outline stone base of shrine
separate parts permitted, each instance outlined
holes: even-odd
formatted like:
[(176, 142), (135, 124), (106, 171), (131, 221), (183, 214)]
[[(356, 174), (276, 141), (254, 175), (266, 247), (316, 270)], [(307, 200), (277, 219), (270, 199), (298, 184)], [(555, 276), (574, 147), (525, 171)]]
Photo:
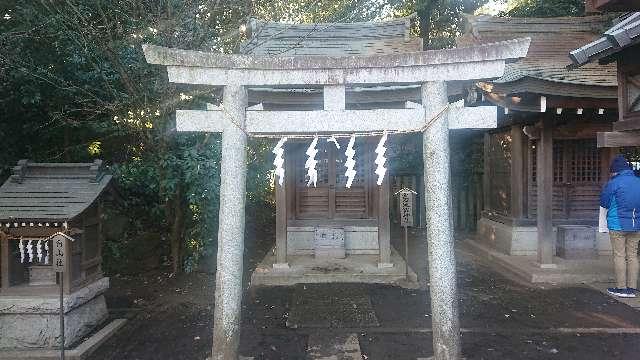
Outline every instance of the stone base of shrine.
[[(537, 230), (537, 226), (524, 226), (507, 224), (483, 217), (478, 222), (478, 234), (476, 241), (494, 250), (507, 255), (522, 256), (536, 256), (538, 247)], [(612, 255), (610, 240), (607, 233), (595, 233), (596, 239), (593, 250), (598, 256), (608, 256)], [(553, 231), (554, 237), (557, 237), (557, 227), (554, 226)]]
[[(28, 349), (59, 349), (60, 335), (60, 303), (59, 296), (54, 293), (48, 293), (44, 295), (0, 295), (0, 351)], [(68, 295), (64, 295), (65, 337), (65, 345), (69, 346), (77, 343), (85, 336), (93, 331), (105, 322), (108, 316), (104, 293), (109, 288), (109, 278), (103, 278)]]
[(477, 239), (468, 239), (462, 242), (462, 247), (466, 252), (483, 260), (498, 273), (529, 283), (564, 284), (582, 284), (605, 283), (613, 281), (615, 277), (613, 266), (612, 256), (599, 256), (593, 259), (569, 260), (554, 256), (553, 261), (554, 267), (542, 267), (538, 264), (536, 255), (508, 255), (488, 246)]
[[(393, 267), (378, 267), (379, 255), (348, 255), (342, 259), (319, 259), (311, 255), (291, 255), (287, 257), (288, 268), (275, 263), (276, 259), (273, 251), (269, 252), (255, 270), (252, 275), (251, 286), (288, 286), (303, 283), (370, 283), (391, 284), (409, 288), (418, 288), (416, 273), (408, 266), (404, 260), (393, 248), (390, 256)], [(404, 273), (408, 270), (408, 278)]]
[[(120, 329), (126, 324), (127, 319), (115, 319), (110, 322), (74, 347), (65, 350), (65, 359), (70, 360), (81, 360), (88, 359), (97, 349), (114, 335)], [(0, 349), (0, 360), (60, 360), (60, 349), (22, 349), (8, 350)]]

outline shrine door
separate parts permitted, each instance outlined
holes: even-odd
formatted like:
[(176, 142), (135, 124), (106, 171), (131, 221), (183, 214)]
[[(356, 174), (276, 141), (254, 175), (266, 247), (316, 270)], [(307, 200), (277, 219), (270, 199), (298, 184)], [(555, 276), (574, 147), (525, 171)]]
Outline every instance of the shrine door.
[[(553, 197), (553, 218), (561, 220), (597, 220), (599, 205), (599, 196), (601, 189), (601, 157), (595, 139), (573, 139), (569, 140), (554, 140), (553, 147), (553, 168), (554, 172)], [(536, 164), (535, 147), (531, 147), (530, 157), (529, 216), (535, 218), (537, 211)]]
[(307, 186), (308, 181), (307, 170), (304, 166), (307, 159), (306, 151), (310, 142), (299, 144), (294, 152), (295, 162), (295, 177), (296, 219), (361, 219), (369, 217), (369, 201), (368, 190), (370, 153), (371, 147), (364, 138), (356, 139), (355, 156), (357, 173), (350, 188), (346, 188), (347, 180), (344, 172), (348, 169), (344, 166), (346, 159), (345, 152), (349, 139), (338, 139), (339, 150), (333, 142), (328, 142), (324, 139), (319, 139), (317, 147), (318, 151), (316, 158), (317, 162), (318, 179), (316, 187), (312, 185)]

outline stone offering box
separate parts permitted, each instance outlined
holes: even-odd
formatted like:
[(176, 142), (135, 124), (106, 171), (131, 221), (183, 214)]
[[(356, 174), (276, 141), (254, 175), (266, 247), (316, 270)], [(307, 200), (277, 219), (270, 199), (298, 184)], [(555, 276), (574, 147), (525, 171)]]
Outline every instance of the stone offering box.
[(558, 226), (557, 235), (557, 245), (556, 252), (557, 256), (569, 260), (592, 259), (597, 259), (596, 228), (589, 226), (567, 225), (562, 225)]
[(24, 349), (58, 349), (60, 336), (59, 319), (60, 275), (53, 270), (53, 242), (47, 239), (60, 231), (76, 240), (68, 243), (63, 273), (64, 281), (65, 344), (69, 346), (91, 332), (108, 318), (104, 294), (109, 285), (109, 279), (104, 277), (101, 269), (102, 225), (102, 204), (112, 176), (103, 173), (100, 159), (90, 163), (33, 163), (22, 159), (13, 170), (13, 174), (0, 188), (0, 352)]

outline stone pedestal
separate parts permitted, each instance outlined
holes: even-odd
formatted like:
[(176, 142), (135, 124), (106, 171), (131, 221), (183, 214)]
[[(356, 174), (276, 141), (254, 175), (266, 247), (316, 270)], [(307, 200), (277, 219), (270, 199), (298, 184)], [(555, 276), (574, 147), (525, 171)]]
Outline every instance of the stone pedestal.
[[(16, 295), (6, 296), (0, 295), (0, 351), (7, 350), (32, 349), (59, 349), (60, 326), (59, 321), (59, 297), (55, 294), (49, 294), (44, 296), (20, 296)], [(64, 295), (65, 331), (65, 345), (68, 346), (76, 342), (89, 333), (106, 320), (108, 315), (105, 299), (103, 294), (109, 287), (109, 278), (103, 278), (69, 295)]]

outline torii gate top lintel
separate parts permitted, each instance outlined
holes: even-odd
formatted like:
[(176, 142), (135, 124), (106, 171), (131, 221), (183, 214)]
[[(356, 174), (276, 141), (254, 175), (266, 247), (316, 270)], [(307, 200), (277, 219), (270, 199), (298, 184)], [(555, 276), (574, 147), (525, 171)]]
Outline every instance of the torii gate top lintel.
[(146, 44), (142, 46), (148, 63), (167, 66), (170, 82), (213, 85), (217, 86), (240, 85), (266, 86), (271, 85), (313, 85), (419, 83), (429, 81), (469, 80), (494, 78), (503, 75), (505, 62), (526, 56), (530, 42), (529, 37), (469, 47), (394, 54), (339, 56), (275, 56), (232, 54), (227, 54), (167, 48)]

